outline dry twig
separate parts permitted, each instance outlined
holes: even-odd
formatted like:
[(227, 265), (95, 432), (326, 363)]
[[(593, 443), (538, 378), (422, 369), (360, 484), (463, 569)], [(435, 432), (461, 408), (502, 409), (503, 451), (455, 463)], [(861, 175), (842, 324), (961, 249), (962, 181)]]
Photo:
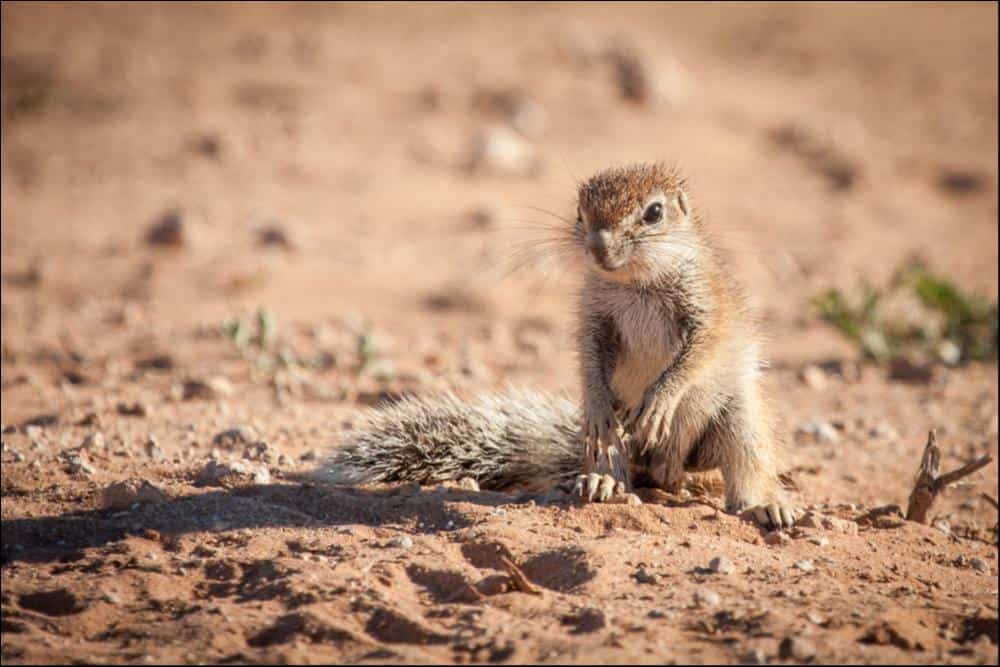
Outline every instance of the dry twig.
[(993, 508), (1000, 510), (1000, 505), (998, 505), (998, 500), (984, 492), (980, 495), (995, 507)]
[(939, 475), (941, 453), (936, 444), (936, 433), (931, 429), (928, 436), (928, 441), (922, 457), (920, 470), (909, 499), (906, 520), (927, 524), (929, 510), (939, 494), (948, 486), (988, 465), (993, 459), (988, 455), (943, 475)]
[(516, 589), (522, 592), (537, 595), (541, 595), (541, 590), (531, 583), (517, 565), (506, 556), (500, 555), (500, 561), (509, 574)]

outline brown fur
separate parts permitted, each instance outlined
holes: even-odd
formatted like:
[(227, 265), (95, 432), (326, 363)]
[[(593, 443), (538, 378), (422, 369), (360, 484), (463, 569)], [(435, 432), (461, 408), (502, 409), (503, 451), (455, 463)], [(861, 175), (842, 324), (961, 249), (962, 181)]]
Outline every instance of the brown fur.
[[(678, 485), (685, 470), (721, 469), (725, 481), (727, 507), (731, 512), (777, 501), (778, 440), (761, 384), (757, 334), (743, 298), (686, 199), (685, 183), (675, 170), (659, 165), (637, 165), (600, 172), (579, 188), (577, 240), (592, 259), (580, 297), (578, 339), (581, 368), (585, 467), (609, 475), (628, 489), (633, 476), (640, 475), (669, 490)], [(643, 210), (654, 202), (663, 205), (663, 221), (653, 225), (643, 220)]]

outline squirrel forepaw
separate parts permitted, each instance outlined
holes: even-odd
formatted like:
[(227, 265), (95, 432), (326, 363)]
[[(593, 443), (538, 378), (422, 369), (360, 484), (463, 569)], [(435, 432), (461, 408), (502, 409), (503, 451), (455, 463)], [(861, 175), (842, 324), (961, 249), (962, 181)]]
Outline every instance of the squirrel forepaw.
[(674, 399), (659, 392), (651, 391), (646, 394), (641, 404), (634, 409), (629, 416), (627, 423), (627, 427), (639, 443), (643, 453), (651, 446), (666, 439), (670, 435), (672, 422), (677, 403)]
[(619, 421), (612, 408), (609, 405), (607, 409), (599, 410), (588, 409), (583, 423), (582, 435), (590, 458), (596, 462), (598, 455), (606, 452), (610, 449), (621, 449), (622, 442)]

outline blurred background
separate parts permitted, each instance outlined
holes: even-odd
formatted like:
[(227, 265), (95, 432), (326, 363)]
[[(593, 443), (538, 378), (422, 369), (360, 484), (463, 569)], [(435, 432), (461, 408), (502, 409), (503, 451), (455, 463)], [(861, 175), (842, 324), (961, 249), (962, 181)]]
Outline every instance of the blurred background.
[[(47, 3), (2, 2), (0, 365), (5, 662), (176, 662), (539, 661), (624, 662), (996, 662), (996, 468), (992, 464), (936, 504), (931, 529), (867, 511), (906, 502), (930, 428), (937, 429), (943, 472), (997, 453), (997, 3)], [(786, 478), (798, 506), (833, 516), (840, 526), (786, 544), (717, 511), (720, 493), (695, 483), (691, 500), (648, 500), (643, 507), (549, 505), (548, 498), (426, 489), (326, 490), (300, 483), (368, 407), (407, 394), (453, 389), (466, 396), (507, 384), (578, 393), (572, 317), (581, 268), (550, 242), (573, 216), (576, 185), (596, 171), (634, 160), (677, 164), (688, 176), (690, 195), (763, 321), (772, 393), (790, 445)], [(494, 543), (471, 543), (477, 534), (501, 539), (545, 596), (511, 594), (483, 602), (478, 586), (496, 579)], [(711, 558), (725, 553), (740, 575), (707, 574)]]
[[(997, 9), (995, 3), (851, 4), (740, 3), (644, 4), (62, 3), (3, 3), (2, 183), (3, 345), (5, 363), (48, 360), (59, 367), (170, 345), (172, 355), (206, 363), (195, 343), (221, 326), (245, 344), (249, 323), (238, 332), (239, 317), (285, 323), (315, 343), (353, 326), (344, 354), (394, 346), (412, 353), (392, 362), (423, 380), (463, 381), (478, 364), (485, 380), (523, 379), (574, 389), (569, 323), (577, 269), (536, 243), (571, 217), (576, 183), (599, 169), (631, 161), (662, 160), (680, 165), (690, 178), (693, 197), (769, 325), (779, 364), (856, 353), (856, 345), (823, 323), (813, 305), (818, 295), (887, 281), (914, 257), (959, 286), (995, 304), (997, 285)], [(38, 408), (45, 404), (44, 391), (23, 397)]]

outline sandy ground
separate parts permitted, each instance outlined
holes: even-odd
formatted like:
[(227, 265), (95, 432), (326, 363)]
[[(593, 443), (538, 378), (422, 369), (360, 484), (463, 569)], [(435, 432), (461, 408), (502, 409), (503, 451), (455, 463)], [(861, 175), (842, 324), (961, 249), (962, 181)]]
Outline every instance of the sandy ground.
[[(997, 299), (997, 5), (990, 3), (923, 5), (420, 6), (294, 5), (50, 5), (3, 2), (2, 186), (2, 656), (5, 663), (68, 662), (997, 662), (997, 513), (981, 494), (997, 497), (996, 463), (952, 489), (935, 506), (932, 527), (868, 513), (891, 502), (905, 506), (929, 427), (938, 429), (945, 471), (997, 450), (997, 363), (937, 369), (929, 382), (898, 382), (868, 363), (807, 305), (818, 290), (883, 280), (914, 254), (966, 287)], [(459, 487), (333, 489), (309, 483), (307, 474), (365, 408), (388, 396), (453, 387), (467, 395), (511, 384), (577, 393), (571, 337), (575, 269), (529, 244), (573, 212), (574, 183), (600, 168), (637, 159), (676, 161), (766, 325), (773, 383), (791, 444), (788, 476), (817, 520), (779, 536), (725, 514), (712, 478), (681, 496), (647, 492), (643, 506), (581, 506), (560, 495), (477, 492)], [(617, 42), (636, 48), (658, 91), (643, 103), (623, 98), (616, 72), (598, 53)], [(518, 128), (516, 147), (470, 171), (470, 153), (480, 132), (495, 125)], [(106, 507), (105, 487), (132, 478), (152, 484), (155, 502)], [(147, 230), (175, 209), (182, 226), (178, 245), (147, 243)], [(256, 471), (203, 484), (198, 475), (216, 458)], [(251, 337), (242, 347), (221, 332), (236, 317)], [(829, 425), (824, 439), (799, 432), (809, 419)], [(519, 587), (500, 557), (514, 561), (528, 581)], [(800, 378), (809, 364), (826, 369), (809, 385)], [(267, 313), (264, 337), (255, 342), (258, 307)], [(712, 572), (716, 556), (733, 564)]]

